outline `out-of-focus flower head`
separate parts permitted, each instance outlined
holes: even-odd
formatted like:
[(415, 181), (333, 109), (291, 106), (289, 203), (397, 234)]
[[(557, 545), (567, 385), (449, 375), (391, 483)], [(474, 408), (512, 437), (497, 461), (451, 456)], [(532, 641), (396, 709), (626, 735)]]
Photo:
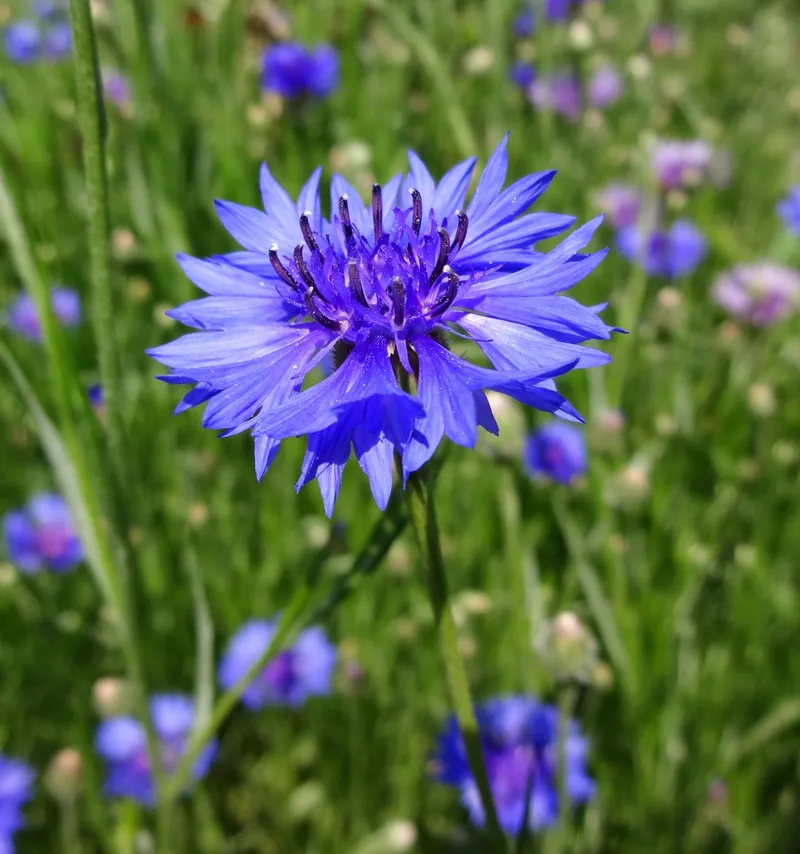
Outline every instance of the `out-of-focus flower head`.
[(580, 81), (576, 74), (570, 71), (562, 70), (545, 77), (537, 77), (529, 89), (531, 101), (537, 108), (550, 110), (570, 121), (575, 121), (579, 119), (583, 111), (581, 86)]
[[(128, 798), (151, 808), (155, 801), (155, 790), (147, 748), (147, 739), (145, 729), (141, 722), (130, 716), (120, 716), (105, 720), (99, 725), (95, 739), (96, 752), (107, 762), (107, 775), (103, 789), (108, 796)], [(194, 720), (194, 704), (191, 698), (178, 694), (153, 695), (150, 702), (150, 714), (159, 744), (161, 765), (167, 777), (174, 772), (185, 753)], [(203, 749), (192, 767), (191, 776), (195, 782), (206, 775), (217, 752), (217, 743), (214, 739)]]
[(712, 293), (717, 302), (733, 315), (756, 326), (769, 325), (779, 321), (796, 312), (800, 306), (800, 272), (769, 261), (742, 264), (720, 274), (713, 286)]
[(633, 225), (637, 222), (642, 205), (642, 192), (638, 189), (630, 186), (617, 183), (610, 183), (600, 190), (597, 195), (595, 201), (598, 207), (606, 213), (612, 226), (617, 229)]
[(309, 95), (322, 98), (328, 95), (339, 85), (339, 60), (337, 51), (329, 45), (321, 45), (309, 50), (303, 44), (286, 42), (271, 45), (264, 51), (262, 73), (262, 85), (268, 91), (275, 92), (290, 100)]
[[(42, 341), (42, 329), (34, 299), (26, 292), (19, 295), (16, 301), (12, 304), (7, 313), (7, 322), (12, 329), (31, 341), (39, 343)], [(80, 299), (77, 293), (70, 289), (56, 286), (51, 289), (51, 303), (53, 312), (57, 320), (66, 327), (74, 327), (81, 321), (81, 310)]]
[(6, 54), (13, 62), (21, 64), (30, 64), (42, 59), (59, 60), (69, 56), (72, 50), (72, 35), (65, 4), (48, 0), (40, 0), (31, 4), (31, 10), (38, 18), (14, 21), (5, 28), (4, 39)]
[[(266, 213), (227, 202), (218, 202), (220, 219), (246, 251), (204, 260), (180, 257), (184, 272), (210, 295), (168, 313), (198, 331), (148, 352), (175, 372), (165, 381), (196, 384), (178, 410), (207, 402), (203, 425), (232, 435), (250, 429), (256, 439), (256, 468), (259, 479), (273, 460), (283, 437), (308, 435), (308, 449), (297, 488), (316, 478), (330, 516), (352, 446), (380, 507), (385, 508), (392, 490), (395, 452), (401, 456), (403, 478), (426, 464), (445, 435), (458, 444), (474, 448), (479, 426), (495, 434), (498, 430), (484, 391), (492, 389), (571, 421), (582, 419), (556, 389), (552, 379), (574, 368), (604, 364), (609, 356), (580, 346), (586, 339), (608, 338), (613, 330), (598, 317), (600, 306), (587, 308), (562, 294), (600, 264), (605, 252), (582, 253), (601, 220), (583, 226), (546, 254), (532, 248), (537, 242), (560, 234), (573, 224), (574, 217), (539, 212), (524, 214), (551, 182), (552, 171), (526, 176), (503, 191), (507, 168), (505, 139), (490, 158), (469, 204), (465, 202), (475, 158), (454, 166), (437, 185), (418, 155), (409, 152), (411, 173), (373, 186), (371, 207), (363, 205), (356, 190), (338, 175), (331, 184), (333, 222), (321, 218), (317, 170), (294, 202), (263, 166), (262, 189)], [(444, 337), (451, 330), (472, 340), (495, 366), (492, 370), (472, 364), (449, 351)], [(327, 379), (302, 390), (304, 378), (333, 349), (337, 367)]]
[(777, 206), (777, 211), (780, 216), (791, 233), (800, 236), (800, 185), (791, 187), (786, 197)]
[(715, 150), (709, 143), (699, 140), (661, 140), (654, 145), (651, 155), (651, 165), (654, 177), (658, 185), (665, 190), (673, 190), (697, 185), (710, 178), (715, 162)]
[(43, 493), (34, 496), (23, 509), (9, 511), (3, 518), (3, 527), (6, 549), (10, 559), (25, 574), (35, 573), (45, 568), (55, 572), (71, 571), (84, 557), (82, 546), (74, 527), (70, 512), (63, 498), (59, 494)]
[(511, 81), (521, 88), (528, 89), (533, 83), (536, 78), (536, 72), (534, 67), (529, 63), (522, 61), (517, 61), (511, 66), (509, 74)]
[(33, 797), (33, 782), (36, 774), (29, 766), (17, 759), (0, 754), (0, 853), (5, 854), (14, 854), (13, 835), (26, 824), (21, 808)]
[(6, 54), (11, 61), (20, 64), (26, 64), (35, 62), (40, 58), (43, 40), (39, 25), (35, 21), (27, 20), (22, 20), (10, 23), (4, 30), (4, 43)]
[(690, 221), (683, 219), (675, 221), (668, 230), (656, 230), (646, 234), (635, 225), (624, 228), (617, 234), (617, 247), (620, 253), (630, 261), (641, 266), (649, 275), (673, 278), (689, 275), (697, 268), (705, 257), (707, 250), (707, 244), (704, 236)]
[[(552, 826), (558, 820), (559, 798), (556, 775), (557, 763), (558, 712), (555, 707), (543, 704), (531, 696), (506, 696), (487, 701), (476, 709), (480, 737), (490, 786), (501, 827), (508, 835), (519, 836), (525, 815), (527, 798), (528, 829), (535, 831)], [(456, 720), (451, 718), (439, 740), (438, 749), (433, 758), (434, 777), (440, 782), (460, 789), (462, 804), (468, 809), (471, 821), (480, 827), (486, 822), (477, 786), (471, 773), (464, 743)], [(580, 804), (588, 802), (594, 795), (595, 785), (586, 768), (588, 745), (576, 720), (569, 720), (565, 745), (565, 790), (570, 803)]]
[(69, 57), (72, 52), (72, 34), (70, 25), (68, 21), (58, 21), (45, 28), (44, 37), (44, 54), (47, 59), (57, 61)]
[(576, 478), (586, 473), (588, 463), (585, 437), (582, 430), (572, 425), (561, 422), (551, 422), (534, 432), (527, 440), (524, 451), (524, 466), (531, 477), (547, 477), (568, 486)]
[(657, 56), (661, 56), (671, 52), (674, 50), (677, 40), (676, 32), (670, 25), (660, 24), (652, 27), (649, 32), (649, 44), (651, 53)]
[(589, 103), (597, 109), (603, 109), (615, 103), (621, 96), (624, 90), (624, 81), (622, 75), (615, 66), (608, 64), (597, 69), (592, 75), (588, 82), (587, 91)]
[[(337, 651), (320, 627), (311, 627), (301, 633), (292, 647), (281, 652), (269, 661), (244, 692), (241, 702), (250, 709), (256, 710), (268, 705), (284, 705), (297, 708), (303, 705), (309, 697), (330, 695), (337, 656)], [(245, 623), (231, 639), (220, 663), (218, 675), (220, 684), (226, 691), (238, 682), (267, 650), (278, 627), (278, 619), (268, 620), (255, 620)]]
[(103, 68), (102, 75), (103, 90), (106, 98), (118, 108), (125, 109), (129, 107), (132, 99), (130, 83), (127, 77), (117, 70), (112, 68)]
[(530, 37), (535, 30), (535, 15), (532, 6), (526, 5), (524, 9), (514, 18), (513, 27), (514, 35), (519, 39), (524, 39)]

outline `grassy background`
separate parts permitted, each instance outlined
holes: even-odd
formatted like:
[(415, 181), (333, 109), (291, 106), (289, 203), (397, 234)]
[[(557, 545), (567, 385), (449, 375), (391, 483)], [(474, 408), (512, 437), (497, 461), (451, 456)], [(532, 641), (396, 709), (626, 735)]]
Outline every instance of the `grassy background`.
[[(262, 485), (255, 483), (248, 437), (219, 441), (192, 414), (171, 418), (177, 390), (156, 382), (143, 349), (175, 336), (162, 310), (194, 296), (172, 257), (177, 250), (206, 256), (234, 248), (212, 213), (214, 197), (257, 204), (257, 169), (263, 158), (292, 194), (319, 163), (365, 187), (404, 168), (405, 149), (414, 147), (437, 175), (462, 156), (487, 154), (509, 129), (510, 178), (553, 167), (560, 172), (542, 207), (587, 218), (597, 211), (592, 193), (612, 179), (648, 186), (647, 143), (653, 136), (704, 137), (732, 153), (731, 185), (671, 198), (671, 208), (693, 218), (711, 241), (710, 255), (695, 275), (676, 284), (682, 302), (671, 309), (658, 281), (646, 282), (614, 253), (576, 294), (587, 305), (610, 298), (612, 319), (633, 310), (637, 287), (647, 288), (629, 335), (609, 342), (616, 363), (564, 383), (586, 420), (593, 449), (589, 477), (577, 490), (527, 482), (519, 469), (513, 428), (501, 440), (508, 464), (455, 447), (440, 478), (438, 500), (451, 579), (460, 607), (462, 640), (476, 697), (528, 689), (550, 699), (555, 691), (532, 643), (548, 615), (575, 609), (595, 631), (614, 680), (581, 694), (578, 713), (590, 736), (599, 796), (576, 820), (569, 851), (792, 851), (800, 828), (798, 761), (800, 742), (800, 512), (798, 508), (800, 321), (756, 331), (731, 325), (709, 297), (714, 274), (733, 263), (764, 258), (798, 263), (798, 242), (787, 239), (773, 209), (788, 183), (800, 180), (800, 13), (790, 0), (609, 1), (585, 14), (593, 43), (577, 51), (565, 27), (543, 27), (529, 45), (514, 45), (510, 25), (517, 8), (513, 2), (308, 0), (289, 8), (293, 35), (304, 42), (331, 41), (341, 52), (343, 83), (329, 102), (298, 106), (260, 98), (256, 68), (263, 43), (245, 24), (249, 2), (199, 2), (206, 24), (187, 28), (185, 3), (115, 1), (97, 18), (101, 60), (128, 73), (135, 94), (129, 115), (108, 107), (108, 146), (114, 250), (115, 335), (122, 372), (121, 399), (127, 432), (125, 500), (141, 649), (150, 690), (193, 690), (196, 660), (192, 566), (199, 566), (213, 618), (216, 652), (243, 620), (280, 611), (316, 566), (325, 584), (346, 568), (379, 516), (360, 472), (349, 469), (333, 521), (341, 525), (334, 555), (320, 566), (315, 554), (330, 529), (314, 486), (294, 497), (302, 443), (287, 442)], [(235, 712), (222, 729), (220, 756), (209, 777), (179, 809), (176, 851), (192, 852), (390, 852), (379, 831), (397, 817), (417, 824), (419, 852), (479, 851), (453, 793), (427, 781), (426, 759), (447, 709), (427, 601), (410, 536), (396, 542), (385, 565), (326, 620), (326, 629), (365, 673), (357, 684), (341, 675), (336, 694), (297, 711)], [(78, 804), (81, 852), (133, 852), (152, 818), (99, 796), (100, 765), (92, 754), (92, 683), (124, 668), (113, 625), (88, 572), (24, 578), (3, 564), (0, 589), (0, 746), (42, 769), (56, 750), (70, 744), (85, 752), (85, 787)], [(0, 59), (0, 160), (43, 277), (89, 293), (85, 200), (71, 64), (17, 67)], [(619, 104), (572, 125), (533, 111), (506, 78), (511, 60), (532, 50), (542, 68), (575, 61), (587, 71), (608, 58), (625, 70), (627, 90)], [(55, 484), (24, 402), (4, 375), (0, 389), (0, 512)], [(40, 789), (18, 850), (59, 851), (59, 811)], [(55, 412), (44, 350), (1, 332), (49, 412)], [(92, 329), (87, 321), (66, 340), (82, 385), (98, 379)], [(647, 54), (647, 29), (667, 19), (684, 33), (678, 54), (657, 59)], [(7, 305), (23, 285), (6, 246), (0, 241), (0, 305)], [(603, 434), (601, 413), (618, 404), (627, 421), (619, 436)], [(638, 496), (623, 489), (632, 463), (648, 475)], [(470, 613), (468, 590), (486, 594), (488, 613)], [(754, 384), (769, 388), (776, 405), (759, 410)], [(475, 74), (476, 47), (490, 51), (489, 67)], [(18, 14), (23, 3), (0, 4), (0, 19)], [(543, 420), (526, 411), (518, 415), (529, 427)], [(95, 424), (81, 423), (81, 435), (98, 434)]]

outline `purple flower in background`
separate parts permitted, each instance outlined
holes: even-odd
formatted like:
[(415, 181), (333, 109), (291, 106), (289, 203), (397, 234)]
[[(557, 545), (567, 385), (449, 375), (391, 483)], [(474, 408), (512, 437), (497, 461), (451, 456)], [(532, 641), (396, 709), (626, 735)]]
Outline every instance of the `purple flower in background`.
[(655, 180), (662, 189), (671, 190), (696, 185), (708, 178), (713, 170), (715, 151), (708, 143), (702, 140), (665, 140), (659, 142), (654, 146), (651, 156), (651, 166)]
[[(272, 658), (243, 693), (242, 702), (249, 709), (256, 710), (268, 705), (284, 705), (297, 708), (303, 705), (309, 697), (331, 694), (332, 680), (337, 658), (337, 648), (330, 643), (323, 629), (311, 626), (300, 634), (294, 645)], [(278, 619), (268, 620), (255, 620), (245, 623), (231, 639), (220, 663), (218, 676), (220, 684), (226, 691), (238, 682), (267, 650), (278, 628)]]
[(787, 196), (777, 206), (777, 211), (780, 216), (791, 233), (800, 236), (800, 184), (790, 188)]
[(617, 247), (621, 254), (631, 262), (641, 265), (648, 275), (675, 278), (691, 274), (703, 260), (707, 251), (707, 243), (702, 233), (689, 220), (676, 220), (668, 231), (656, 230), (649, 234), (643, 234), (641, 230), (635, 226), (630, 226), (621, 230), (617, 237)]
[(0, 754), (0, 854), (14, 854), (13, 835), (26, 824), (22, 811), (23, 806), (34, 797), (32, 787), (36, 775), (30, 767), (18, 759), (10, 758)]
[(653, 26), (649, 32), (649, 44), (651, 52), (655, 55), (664, 55), (671, 52), (675, 47), (677, 41), (677, 37), (674, 29), (670, 26), (661, 24)]
[(536, 77), (536, 73), (534, 67), (529, 63), (518, 61), (512, 65), (509, 73), (510, 79), (518, 86), (524, 89), (528, 89), (534, 81)]
[(276, 92), (289, 100), (305, 95), (324, 97), (331, 93), (339, 84), (339, 61), (337, 52), (332, 46), (321, 45), (310, 51), (298, 43), (278, 43), (267, 47), (263, 57), (262, 82), (266, 90)]
[[(476, 713), (490, 786), (501, 826), (506, 833), (515, 836), (519, 835), (525, 815), (527, 798), (528, 829), (535, 831), (552, 826), (557, 820), (559, 808), (557, 767), (558, 710), (526, 695), (495, 698), (477, 707)], [(471, 773), (464, 744), (455, 718), (451, 718), (439, 740), (438, 750), (433, 758), (435, 780), (460, 789), (462, 803), (468, 809), (471, 821), (480, 827), (486, 822), (477, 786)], [(588, 774), (586, 763), (589, 746), (576, 721), (569, 720), (565, 745), (565, 786), (568, 799), (575, 804), (587, 803), (594, 795), (595, 783)]]
[[(503, 190), (507, 168), (506, 140), (493, 152), (469, 205), (465, 198), (475, 159), (457, 165), (437, 184), (416, 154), (409, 153), (411, 173), (373, 187), (371, 207), (363, 205), (356, 190), (338, 175), (332, 179), (332, 223), (321, 217), (317, 169), (294, 202), (263, 166), (261, 184), (266, 213), (229, 202), (217, 202), (219, 218), (246, 251), (204, 260), (180, 256), (183, 271), (210, 296), (168, 312), (170, 316), (199, 331), (148, 352), (174, 371), (164, 381), (196, 384), (177, 410), (207, 402), (203, 425), (230, 435), (250, 429), (256, 440), (256, 474), (260, 478), (273, 460), (283, 438), (306, 435), (309, 439), (298, 488), (316, 478), (330, 516), (352, 446), (380, 507), (385, 508), (392, 490), (394, 453), (401, 455), (403, 478), (427, 463), (445, 435), (461, 446), (475, 447), (478, 427), (498, 432), (484, 391), (491, 389), (569, 420), (582, 420), (573, 407), (557, 392), (552, 379), (574, 368), (608, 363), (608, 355), (579, 346), (588, 339), (607, 339), (613, 330), (598, 317), (600, 306), (587, 308), (562, 294), (598, 266), (606, 252), (581, 254), (602, 220), (596, 219), (544, 254), (531, 247), (566, 230), (575, 218), (551, 213), (525, 213), (549, 185), (554, 172), (530, 174)], [(450, 351), (443, 342), (452, 327), (482, 348), (495, 370), (471, 364)], [(338, 369), (319, 383), (302, 390), (304, 378), (330, 350), (336, 350)], [(397, 381), (400, 375), (409, 377), (405, 388)]]
[(131, 89), (129, 81), (125, 75), (115, 69), (107, 68), (102, 71), (103, 90), (106, 98), (117, 107), (124, 109), (130, 106), (131, 100)]
[[(15, 331), (31, 341), (38, 343), (42, 341), (42, 328), (34, 300), (27, 292), (21, 294), (9, 309), (7, 315), (8, 324)], [(57, 320), (66, 327), (74, 327), (80, 322), (81, 316), (80, 300), (78, 294), (70, 289), (56, 286), (51, 288), (51, 302), (53, 311)]]
[(44, 567), (56, 572), (63, 572), (73, 569), (84, 557), (83, 549), (75, 529), (69, 509), (60, 494), (42, 493), (33, 497), (25, 508), (8, 512), (3, 518), (3, 529), (7, 553), (12, 562), (23, 572), (27, 574), (39, 572)]
[(530, 6), (526, 6), (523, 11), (518, 14), (514, 21), (513, 28), (515, 36), (519, 39), (524, 39), (530, 37), (535, 30), (535, 17), (533, 8)]
[(600, 190), (596, 200), (597, 204), (608, 216), (611, 224), (614, 228), (619, 229), (636, 224), (642, 205), (642, 194), (640, 190), (626, 185), (615, 183), (610, 183)]
[(70, 56), (72, 51), (72, 35), (70, 25), (68, 21), (60, 21), (52, 24), (45, 29), (44, 38), (44, 54), (46, 58), (56, 61)]
[(573, 0), (546, 0), (545, 5), (545, 14), (551, 20), (564, 20), (569, 16), (572, 6), (580, 4), (580, 0), (576, 0), (573, 5)]
[(533, 104), (542, 109), (548, 109), (571, 121), (579, 120), (583, 110), (581, 87), (579, 79), (574, 73), (567, 71), (562, 71), (545, 78), (537, 78), (530, 87), (530, 97)]
[[(107, 796), (129, 798), (145, 806), (154, 806), (155, 794), (145, 729), (141, 722), (129, 716), (120, 716), (104, 720), (98, 728), (95, 739), (96, 752), (106, 761), (108, 772), (104, 787)], [(166, 776), (174, 772), (185, 753), (194, 721), (194, 704), (191, 698), (178, 694), (154, 695), (150, 701), (150, 714), (159, 744), (159, 758)], [(192, 767), (191, 776), (195, 782), (206, 775), (217, 752), (217, 743), (215, 739), (203, 749)]]
[(768, 325), (781, 320), (794, 313), (800, 306), (800, 272), (768, 261), (738, 265), (720, 275), (713, 285), (712, 293), (717, 302), (730, 313), (756, 326)]
[(584, 475), (587, 469), (587, 454), (585, 437), (582, 431), (573, 425), (561, 422), (551, 422), (535, 432), (528, 438), (523, 452), (525, 468), (532, 477), (544, 476), (568, 486), (575, 478)]
[(622, 95), (624, 88), (623, 78), (619, 71), (612, 65), (608, 64), (601, 67), (594, 72), (589, 81), (587, 89), (589, 104), (598, 109), (603, 109), (615, 103)]
[(39, 26), (35, 21), (27, 20), (22, 20), (9, 24), (4, 31), (4, 43), (6, 54), (12, 62), (23, 64), (36, 62), (41, 57), (42, 43), (42, 36)]

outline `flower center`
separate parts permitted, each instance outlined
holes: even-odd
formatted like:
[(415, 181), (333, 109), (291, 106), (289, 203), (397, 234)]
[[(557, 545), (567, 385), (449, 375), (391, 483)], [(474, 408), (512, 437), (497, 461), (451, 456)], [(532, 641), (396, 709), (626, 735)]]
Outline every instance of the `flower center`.
[(273, 691), (280, 694), (284, 693), (291, 689), (296, 680), (296, 673), (294, 657), (291, 651), (284, 651), (278, 655), (267, 664), (262, 673), (262, 678)]
[(65, 528), (52, 526), (38, 530), (36, 534), (36, 541), (39, 553), (44, 559), (53, 560), (60, 558), (63, 554), (71, 537), (71, 532)]
[(411, 207), (407, 209), (393, 208), (393, 225), (387, 230), (384, 226), (383, 196), (380, 185), (375, 184), (372, 193), (372, 236), (364, 236), (352, 218), (348, 195), (341, 195), (330, 231), (320, 234), (311, 228), (311, 214), (305, 213), (300, 216), (300, 228), (305, 241), (294, 248), (292, 255), (281, 258), (277, 244), (269, 249), (270, 262), (281, 281), (281, 294), (287, 301), (304, 309), (305, 315), (353, 344), (378, 334), (398, 340), (413, 334), (424, 334), (442, 323), (442, 317), (455, 300), (463, 283), (451, 265), (464, 243), (468, 227), (467, 214), (457, 210), (454, 234), (448, 232), (446, 219), (439, 225), (431, 212), (423, 230), (423, 200), (418, 190), (410, 189)]

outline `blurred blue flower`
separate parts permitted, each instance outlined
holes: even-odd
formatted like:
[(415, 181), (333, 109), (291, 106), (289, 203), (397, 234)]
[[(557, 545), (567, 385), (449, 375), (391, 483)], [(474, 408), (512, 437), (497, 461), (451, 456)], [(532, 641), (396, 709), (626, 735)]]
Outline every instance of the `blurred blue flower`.
[[(308, 447), (298, 488), (316, 478), (330, 516), (352, 446), (380, 507), (386, 507), (392, 487), (394, 454), (401, 454), (404, 478), (430, 460), (444, 435), (462, 446), (475, 447), (478, 427), (498, 432), (484, 390), (492, 389), (569, 420), (582, 420), (574, 408), (557, 392), (552, 379), (574, 368), (608, 363), (607, 354), (579, 346), (589, 339), (607, 339), (613, 330), (597, 316), (603, 306), (585, 307), (562, 294), (599, 265), (606, 251), (582, 255), (601, 219), (588, 223), (547, 253), (534, 251), (533, 244), (562, 233), (575, 222), (572, 216), (526, 212), (551, 183), (553, 171), (530, 175), (503, 189), (508, 164), (505, 139), (489, 160), (469, 205), (464, 204), (475, 159), (457, 165), (437, 184), (417, 155), (410, 152), (411, 173), (373, 187), (371, 208), (362, 203), (356, 190), (338, 175), (331, 183), (333, 222), (321, 217), (317, 169), (295, 203), (263, 166), (261, 180), (265, 213), (228, 202), (218, 202), (219, 218), (246, 251), (204, 260), (181, 256), (183, 271), (210, 296), (168, 312), (171, 317), (200, 331), (149, 351), (150, 355), (174, 370), (164, 381), (195, 384), (177, 411), (207, 402), (203, 425), (232, 435), (250, 429), (256, 439), (256, 475), (262, 477), (285, 437), (308, 435)], [(473, 340), (497, 369), (480, 368), (451, 353), (444, 342), (447, 330)], [(337, 369), (326, 379), (301, 391), (304, 378), (329, 351), (335, 350)]]
[(538, 77), (531, 85), (529, 91), (531, 102), (540, 109), (548, 109), (570, 121), (575, 121), (579, 119), (583, 111), (582, 94), (580, 80), (574, 72), (566, 70), (558, 71), (547, 77)]
[(22, 20), (9, 24), (4, 31), (4, 43), (6, 54), (12, 62), (23, 64), (35, 62), (40, 58), (42, 47), (42, 36), (39, 26), (35, 21), (27, 20)]
[(791, 233), (800, 236), (800, 184), (790, 188), (787, 196), (777, 206), (777, 211), (780, 216)]
[(599, 191), (596, 198), (596, 203), (607, 215), (612, 226), (617, 229), (625, 228), (636, 223), (642, 206), (642, 194), (639, 189), (626, 185), (611, 182)]
[(60, 495), (52, 493), (41, 493), (33, 497), (25, 508), (8, 512), (3, 516), (3, 529), (7, 553), (12, 562), (24, 573), (37, 573), (44, 567), (56, 572), (64, 572), (72, 569), (83, 560), (84, 552), (74, 526), (68, 506)]
[[(10, 327), (15, 331), (31, 341), (38, 343), (42, 341), (42, 328), (34, 300), (28, 293), (24, 292), (20, 294), (7, 312), (7, 320)], [(51, 288), (51, 301), (52, 309), (57, 320), (66, 327), (74, 327), (80, 322), (81, 316), (80, 298), (76, 292), (67, 288), (55, 286)]]
[(22, 808), (33, 796), (32, 788), (35, 777), (34, 771), (20, 760), (0, 755), (0, 854), (14, 854), (13, 835), (26, 824), (21, 812)]
[(652, 26), (648, 36), (650, 49), (653, 54), (658, 56), (667, 54), (673, 50), (677, 41), (677, 35), (675, 31), (671, 26), (664, 24), (660, 24)]
[(587, 453), (585, 437), (581, 430), (570, 424), (559, 422), (551, 422), (534, 432), (527, 440), (523, 454), (525, 468), (531, 476), (545, 476), (568, 486), (574, 479), (586, 473), (587, 467)]
[(294, 99), (306, 94), (324, 98), (338, 87), (339, 79), (339, 60), (337, 51), (329, 45), (321, 45), (311, 50), (298, 43), (277, 43), (267, 47), (263, 57), (262, 84), (266, 90), (276, 92), (286, 98)]
[(518, 61), (512, 65), (509, 73), (510, 79), (518, 86), (524, 89), (528, 89), (534, 81), (536, 77), (536, 72), (533, 66), (529, 63)]
[(672, 190), (697, 185), (711, 176), (715, 166), (715, 151), (709, 143), (699, 140), (662, 140), (656, 143), (651, 152), (651, 166), (656, 183), (664, 190)]
[(94, 384), (87, 389), (87, 395), (92, 406), (98, 414), (103, 410), (104, 404), (103, 386), (99, 384)]
[(53, 60), (59, 60), (70, 56), (72, 51), (72, 35), (70, 25), (68, 21), (60, 21), (52, 24), (45, 29), (44, 38), (44, 53), (47, 58)]
[[(270, 660), (244, 692), (242, 702), (249, 709), (256, 710), (268, 705), (302, 706), (309, 697), (329, 694), (332, 689), (332, 680), (337, 658), (337, 648), (330, 643), (322, 628), (312, 627), (301, 633), (292, 647), (281, 652)], [(278, 628), (278, 619), (268, 620), (253, 620), (245, 623), (231, 639), (220, 663), (218, 675), (220, 684), (226, 691), (238, 682), (267, 650)]]
[(624, 83), (621, 73), (610, 63), (597, 69), (588, 81), (587, 92), (589, 103), (597, 109), (604, 109), (617, 101), (622, 95), (624, 88)]
[[(528, 696), (508, 696), (493, 699), (477, 707), (476, 713), (489, 781), (501, 826), (507, 834), (518, 836), (522, 828), (528, 792), (528, 828), (534, 831), (554, 825), (558, 816), (557, 755), (558, 710)], [(458, 788), (473, 823), (482, 827), (485, 818), (477, 787), (469, 767), (466, 751), (456, 720), (451, 717), (439, 741), (438, 750), (434, 757), (434, 776), (439, 782)], [(595, 785), (586, 768), (588, 745), (576, 721), (570, 720), (565, 745), (565, 780), (567, 796), (573, 804), (587, 803), (595, 794)]]
[(117, 70), (110, 68), (103, 68), (102, 75), (103, 90), (106, 98), (118, 108), (125, 108), (129, 106), (132, 100), (130, 83), (127, 77)]
[(532, 35), (535, 30), (535, 17), (533, 8), (527, 5), (517, 16), (514, 20), (513, 25), (514, 36), (519, 39), (525, 39)]
[[(129, 798), (146, 806), (154, 806), (155, 790), (147, 748), (146, 732), (141, 722), (129, 716), (120, 716), (105, 720), (99, 725), (95, 739), (95, 747), (99, 755), (106, 761), (108, 773), (103, 789), (108, 796)], [(161, 764), (167, 777), (174, 772), (185, 753), (194, 721), (194, 704), (191, 698), (178, 694), (154, 695), (150, 701), (150, 714), (159, 744)], [(196, 760), (191, 773), (193, 781), (201, 780), (207, 773), (216, 754), (218, 745), (215, 739), (205, 747)]]
[(585, 0), (546, 0), (545, 5), (545, 13), (548, 19), (554, 21), (560, 21), (565, 20), (580, 6), (584, 5)]
[(733, 315), (757, 326), (765, 326), (779, 321), (796, 312), (800, 306), (800, 272), (769, 261), (738, 265), (720, 275), (713, 285), (712, 292), (716, 301)]
[(635, 225), (624, 228), (617, 234), (617, 247), (621, 254), (630, 261), (643, 267), (647, 275), (674, 278), (689, 275), (697, 268), (705, 257), (707, 250), (707, 243), (702, 233), (689, 220), (676, 220), (668, 230), (656, 230), (646, 235)]

